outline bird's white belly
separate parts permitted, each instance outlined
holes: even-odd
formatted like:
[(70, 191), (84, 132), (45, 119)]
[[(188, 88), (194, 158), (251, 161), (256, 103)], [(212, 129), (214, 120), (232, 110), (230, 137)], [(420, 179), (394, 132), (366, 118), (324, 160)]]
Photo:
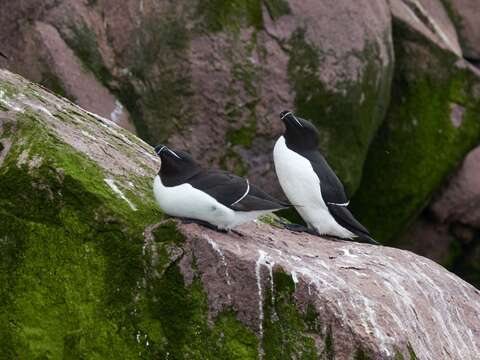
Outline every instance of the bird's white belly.
[(293, 205), (310, 228), (314, 228), (319, 234), (325, 234), (337, 236), (344, 238), (351, 238), (355, 235), (337, 223), (330, 213), (321, 195), (321, 185), (319, 179), (308, 160), (287, 147), (283, 136), (277, 140), (274, 149), (274, 163), (278, 179), (283, 190), (292, 205)]
[(216, 226), (221, 229), (230, 229), (241, 224), (255, 219), (260, 215), (270, 212), (268, 211), (239, 212), (231, 209), (218, 202), (211, 196), (197, 189), (186, 183), (178, 186), (170, 187), (164, 186), (158, 174), (154, 180), (153, 190), (155, 198), (160, 207), (166, 214), (177, 217), (195, 219), (205, 221)]

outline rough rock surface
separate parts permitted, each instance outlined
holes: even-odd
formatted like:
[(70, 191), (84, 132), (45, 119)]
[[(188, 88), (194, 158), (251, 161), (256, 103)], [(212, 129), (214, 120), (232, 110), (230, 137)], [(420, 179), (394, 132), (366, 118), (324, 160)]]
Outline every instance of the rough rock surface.
[(132, 358), (272, 359), (291, 358), (314, 359), (406, 359), (477, 358), (480, 348), (480, 293), (470, 285), (431, 261), (406, 251), (295, 234), (264, 223), (251, 223), (240, 228), (243, 236), (217, 233), (195, 225), (178, 225), (173, 221), (165, 221), (152, 200), (151, 181), (159, 164), (150, 147), (112, 122), (86, 112), (75, 105), (7, 71), (0, 71), (0, 347), (6, 358)]
[(480, 3), (476, 0), (442, 0), (449, 13), (450, 17), (455, 23), (460, 41), (463, 50), (464, 56), (468, 58), (480, 63), (480, 26), (479, 22), (480, 14)]
[[(392, 358), (400, 353), (407, 358), (415, 353), (417, 359), (474, 359), (480, 345), (479, 307), (480, 292), (445, 270), (434, 262), (406, 251), (385, 247), (377, 247), (340, 241), (332, 241), (287, 232), (262, 224), (252, 224), (239, 228), (245, 235), (241, 237), (214, 233), (196, 225), (180, 226), (181, 230), (187, 238), (185, 255), (180, 264), (186, 279), (192, 278), (191, 256), (195, 257), (197, 267), (209, 297), (210, 311), (215, 315), (227, 306), (236, 310), (241, 321), (248, 324), (268, 343), (268, 337), (275, 334), (269, 326), (275, 325), (275, 319), (285, 317), (281, 304), (284, 298), (276, 299), (278, 290), (283, 297), (281, 286), (289, 286), (291, 300), (298, 305), (301, 312), (314, 311), (318, 317), (319, 332), (311, 334), (324, 352), (325, 334), (331, 333), (334, 340), (332, 350), (336, 359), (350, 359), (361, 348), (370, 358), (379, 359)], [(464, 332), (458, 329), (457, 323), (464, 323)], [(259, 303), (258, 294), (261, 294), (263, 302)]]
[(443, 5), (441, 0), (391, 0), (390, 4), (393, 17), (405, 22), (410, 27), (424, 36), (431, 42), (460, 56), (462, 55), (462, 51), (458, 39), (454, 24), (449, 17), (448, 13)]
[[(385, 119), (369, 150), (360, 187), (352, 202), (356, 214), (372, 233), (374, 237), (391, 244), (398, 244), (399, 236), (418, 215), (428, 203), (434, 191), (440, 187), (446, 177), (453, 171), (463, 158), (478, 142), (480, 135), (480, 124), (478, 120), (480, 108), (480, 72), (445, 46), (433, 41), (411, 21), (406, 20), (393, 11), (394, 20), (393, 33), (396, 61), (392, 92), (392, 99)], [(423, 19), (417, 17), (417, 22)]]
[(22, 1), (5, 0), (2, 4), (0, 20), (2, 50), (10, 55), (9, 69), (63, 93), (87, 109), (123, 124), (133, 121), (140, 136), (151, 144), (167, 141), (171, 145), (188, 149), (205, 164), (217, 164), (243, 174), (248, 173), (254, 182), (279, 190), (271, 165), (272, 143), (281, 132), (279, 111), (289, 108), (316, 122), (322, 133), (322, 147), (352, 193), (357, 187), (367, 149), (383, 117), (388, 103), (393, 69), (390, 11), (386, 0), (324, 0), (257, 0), (220, 2), (212, 0), (180, 1), (124, 1), (120, 7), (114, 0)]

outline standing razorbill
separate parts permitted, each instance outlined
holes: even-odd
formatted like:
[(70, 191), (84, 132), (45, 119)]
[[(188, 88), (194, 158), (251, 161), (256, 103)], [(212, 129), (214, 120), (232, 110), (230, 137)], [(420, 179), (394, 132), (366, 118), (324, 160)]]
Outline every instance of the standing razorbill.
[(315, 127), (309, 122), (295, 116), (291, 111), (284, 111), (279, 115), (286, 127), (285, 133), (277, 141), (274, 148), (274, 162), (277, 176), (284, 192), (306, 223), (308, 228), (302, 228), (318, 235), (329, 235), (345, 239), (353, 239), (363, 242), (378, 244), (370, 235), (367, 229), (356, 220), (348, 209), (349, 201), (346, 196), (343, 185), (328, 164), (318, 149), (318, 133)]
[(238, 225), (253, 220), (262, 215), (270, 212), (288, 207), (288, 205), (275, 199), (249, 183), (248, 179), (240, 177), (226, 171), (202, 169), (186, 152), (174, 151), (163, 145), (159, 145), (154, 148), (156, 153), (161, 159), (161, 167), (154, 181), (153, 187), (155, 198), (161, 208), (166, 214), (202, 224), (220, 230), (229, 230)]

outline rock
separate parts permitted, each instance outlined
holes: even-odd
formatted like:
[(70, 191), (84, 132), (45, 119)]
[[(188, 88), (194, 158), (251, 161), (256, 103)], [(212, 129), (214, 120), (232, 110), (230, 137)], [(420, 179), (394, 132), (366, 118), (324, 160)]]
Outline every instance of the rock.
[(480, 196), (480, 148), (477, 147), (467, 155), (461, 166), (450, 178), (435, 195), (422, 216), (410, 229), (402, 240), (402, 246), (415, 252), (433, 259), (446, 267), (479, 288), (480, 288)]
[(476, 228), (480, 228), (480, 147), (477, 147), (466, 156), (460, 168), (448, 182), (444, 189), (435, 197), (430, 205), (430, 208), (436, 219), (440, 222), (461, 222)]
[(480, 28), (478, 19), (480, 18), (480, 3), (475, 0), (443, 0), (445, 6), (449, 13), (450, 17), (455, 24), (463, 50), (464, 56), (472, 60), (480, 61)]
[[(334, 1), (319, 1), (278, 0), (218, 3), (212, 0), (189, 2), (127, 1), (121, 7), (111, 0), (85, 1), (49, 1), (36, 7), (34, 0), (27, 0), (21, 7), (12, 0), (5, 5), (9, 18), (0, 20), (6, 32), (2, 39), (11, 56), (10, 69), (57, 90), (61, 89), (79, 104), (94, 112), (111, 98), (108, 109), (100, 114), (108, 118), (115, 109), (123, 109), (124, 118), (131, 118), (139, 135), (151, 144), (167, 142), (174, 147), (186, 148), (205, 164), (219, 165), (241, 174), (248, 174), (253, 181), (281, 193), (270, 162), (273, 143), (283, 129), (278, 117), (279, 111), (289, 108), (314, 121), (321, 130), (323, 149), (352, 194), (357, 187), (368, 147), (382, 120), (388, 103), (393, 69), (390, 12), (386, 0)], [(57, 58), (55, 50), (65, 47)], [(29, 17), (27, 24), (16, 20)]]
[[(88, 110), (112, 120), (121, 126), (135, 133), (135, 130), (129, 112), (106, 85), (102, 83), (82, 60), (84, 60), (89, 64), (95, 60), (95, 56), (91, 56), (87, 59), (77, 57), (73, 50), (68, 46), (58, 29), (60, 27), (59, 22), (49, 21), (50, 13), (55, 11), (55, 6), (46, 1), (39, 5), (37, 1), (32, 1), (28, 4), (24, 3), (20, 7), (17, 2), (8, 2), (2, 5), (3, 14), (7, 15), (8, 19), (1, 15), (0, 24), (4, 32), (5, 39), (2, 39), (2, 44), (7, 47), (10, 60), (0, 64), (5, 65), (12, 70), (23, 74), (49, 88), (58, 94), (67, 97)], [(26, 18), (30, 21), (12, 26), (9, 22)], [(88, 34), (81, 39), (85, 43), (90, 43), (96, 39), (88, 38)], [(78, 5), (70, 10), (72, 14), (82, 7)], [(35, 9), (31, 7), (38, 5)]]
[(153, 201), (151, 181), (159, 165), (151, 147), (110, 121), (94, 115), (8, 71), (0, 70), (0, 338), (1, 353), (7, 358), (110, 358), (144, 358), (245, 359), (268, 358), (338, 359), (367, 358), (381, 359), (404, 358), (416, 359), (475, 358), (480, 350), (480, 292), (431, 261), (406, 251), (296, 234), (261, 222), (248, 224), (238, 229), (243, 235), (218, 233), (195, 225), (182, 225), (164, 218)]
[(450, 51), (461, 57), (462, 53), (455, 27), (446, 10), (442, 3), (442, 0), (391, 0), (390, 3), (393, 17), (407, 24), (413, 30), (428, 38), (428, 41), (433, 43), (442, 48)]
[[(394, 28), (393, 35), (395, 47), (396, 64), (393, 85), (392, 100), (385, 120), (372, 144), (366, 161), (361, 184), (352, 201), (354, 212), (362, 223), (367, 226), (375, 238), (386, 243), (400, 245), (400, 239), (402, 234), (428, 203), (433, 193), (469, 151), (477, 144), (480, 137), (480, 124), (478, 120), (480, 101), (480, 72), (445, 46), (435, 42), (416, 25), (394, 11)], [(423, 19), (417, 16), (417, 23)]]

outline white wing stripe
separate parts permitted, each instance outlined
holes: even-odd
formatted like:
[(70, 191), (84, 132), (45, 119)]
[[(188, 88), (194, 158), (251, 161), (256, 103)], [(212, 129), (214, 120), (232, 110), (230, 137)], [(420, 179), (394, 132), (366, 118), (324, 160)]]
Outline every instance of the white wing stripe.
[(347, 203), (338, 203), (328, 202), (328, 204), (339, 206), (345, 207), (348, 206), (350, 201), (345, 202)]
[(231, 206), (235, 205), (236, 204), (242, 200), (246, 197), (250, 190), (250, 187), (248, 179), (246, 179), (247, 188), (245, 193), (237, 200), (230, 205)]

